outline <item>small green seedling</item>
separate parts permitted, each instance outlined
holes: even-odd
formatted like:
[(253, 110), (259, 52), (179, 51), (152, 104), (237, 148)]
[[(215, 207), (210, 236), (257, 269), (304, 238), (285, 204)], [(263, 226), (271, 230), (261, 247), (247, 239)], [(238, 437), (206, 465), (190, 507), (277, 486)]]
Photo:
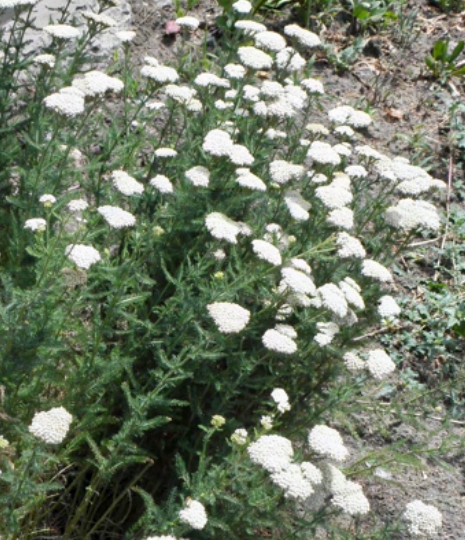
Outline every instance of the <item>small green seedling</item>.
[(434, 77), (438, 79), (443, 84), (450, 78), (456, 76), (461, 76), (465, 74), (465, 65), (461, 65), (456, 62), (457, 59), (462, 52), (465, 46), (465, 42), (462, 40), (457, 44), (451, 52), (449, 52), (449, 39), (442, 39), (435, 42), (431, 54), (424, 59), (427, 66), (431, 71)]

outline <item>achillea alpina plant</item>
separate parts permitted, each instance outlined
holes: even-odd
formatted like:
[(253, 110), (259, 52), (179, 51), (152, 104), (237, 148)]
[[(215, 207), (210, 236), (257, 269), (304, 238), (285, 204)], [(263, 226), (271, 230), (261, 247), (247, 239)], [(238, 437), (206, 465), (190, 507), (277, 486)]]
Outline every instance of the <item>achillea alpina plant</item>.
[[(361, 487), (331, 462), (344, 460), (348, 453), (338, 432), (327, 426), (322, 411), (339, 407), (332, 392), (343, 384), (351, 396), (365, 384), (379, 385), (396, 370), (388, 352), (360, 340), (375, 321), (399, 316), (389, 266), (415, 233), (440, 229), (439, 213), (426, 197), (444, 184), (402, 159), (391, 158), (366, 145), (361, 132), (373, 121), (367, 114), (345, 106), (329, 111), (327, 126), (308, 123), (324, 87), (311, 76), (305, 57), (322, 43), (317, 35), (292, 24), (280, 36), (253, 20), (240, 18), (253, 7), (242, 0), (233, 5), (224, 55), (220, 46), (214, 68), (206, 74), (201, 58), (193, 75), (147, 56), (140, 72), (133, 71), (127, 56), (104, 72), (80, 68), (94, 60), (85, 53), (93, 37), (114, 24), (103, 10), (84, 14), (90, 27), (77, 29), (60, 21), (44, 28), (53, 43), (32, 59), (20, 57), (28, 19), (17, 20), (15, 39), (0, 46), (6, 60), (0, 66), (0, 126), (2, 133), (0, 271), (0, 361), (2, 432), (0, 451), (0, 535), (7, 538), (27, 538), (47, 533), (64, 538), (181, 538), (201, 530), (202, 538), (255, 538), (260, 527), (275, 526), (283, 538), (304, 538), (337, 509), (351, 516), (365, 516), (370, 507)], [(425, 526), (421, 508), (407, 510), (405, 517), (411, 530), (436, 530), (441, 520)], [(323, 509), (301, 520), (292, 502), (320, 497)], [(177, 21), (185, 29), (199, 31), (197, 21), (186, 16)], [(27, 11), (33, 2), (0, 3), (0, 9), (16, 5)], [(294, 447), (286, 432), (309, 442)], [(63, 54), (63, 42), (76, 47), (71, 58)], [(135, 36), (120, 33), (123, 44)], [(259, 70), (267, 70), (269, 79), (261, 80)], [(24, 96), (22, 80), (33, 93)]]

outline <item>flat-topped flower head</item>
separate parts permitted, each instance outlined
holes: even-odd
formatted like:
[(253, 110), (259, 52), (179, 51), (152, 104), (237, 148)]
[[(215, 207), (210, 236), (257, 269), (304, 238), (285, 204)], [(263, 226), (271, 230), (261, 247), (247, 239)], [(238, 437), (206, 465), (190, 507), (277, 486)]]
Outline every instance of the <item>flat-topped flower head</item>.
[(61, 91), (60, 92), (54, 93), (44, 98), (43, 102), (46, 108), (50, 109), (56, 113), (70, 118), (82, 114), (85, 109), (85, 104), (83, 96)]
[(129, 43), (135, 39), (136, 35), (137, 35), (135, 31), (127, 30), (123, 30), (115, 33), (116, 37), (123, 43)]
[(325, 93), (323, 83), (320, 81), (316, 79), (312, 78), (308, 78), (301, 81), (301, 85), (304, 90), (310, 94), (317, 94), (322, 95)]
[(236, 181), (240, 186), (256, 191), (261, 191), (263, 192), (267, 190), (266, 184), (257, 176), (251, 172), (249, 168), (237, 168), (236, 171)]
[(219, 129), (214, 129), (209, 131), (205, 137), (203, 142), (202, 149), (209, 154), (216, 157), (225, 157), (230, 155), (232, 148), (234, 144), (229, 133), (223, 130)]
[(349, 453), (343, 442), (339, 432), (325, 425), (317, 425), (309, 432), (308, 441), (310, 448), (320, 456), (328, 458), (339, 462), (343, 461), (348, 457)]
[(182, 523), (186, 523), (188, 525), (192, 528), (198, 530), (202, 530), (206, 525), (208, 521), (208, 517), (204, 506), (198, 501), (190, 499), (187, 499), (184, 509), (179, 512), (179, 518)]
[(250, 69), (259, 70), (267, 70), (272, 68), (273, 62), (273, 58), (266, 53), (254, 47), (250, 46), (243, 46), (238, 49), (238, 55), (241, 62), (244, 66)]
[(111, 28), (117, 26), (118, 22), (114, 19), (104, 13), (97, 13), (87, 10), (80, 13), (86, 19), (102, 27)]
[(224, 68), (225, 75), (229, 78), (235, 80), (241, 80), (245, 77), (246, 71), (246, 70), (243, 65), (237, 64), (227, 64)]
[(303, 198), (299, 192), (294, 190), (286, 191), (284, 199), (286, 205), (292, 217), (297, 221), (305, 221), (309, 219), (310, 215), (308, 211), (311, 207), (311, 204)]
[(39, 202), (41, 202), (45, 207), (49, 207), (55, 203), (57, 199), (56, 198), (56, 197), (51, 194), (44, 194), (39, 198)]
[(327, 222), (336, 227), (347, 230), (352, 230), (354, 226), (354, 212), (350, 208), (344, 207), (336, 208), (332, 210), (328, 213)]
[(317, 290), (315, 285), (311, 277), (305, 273), (295, 268), (291, 267), (286, 267), (281, 270), (282, 279), (284, 284), (292, 291), (296, 293), (315, 295)]
[(317, 47), (321, 45), (321, 41), (319, 37), (314, 33), (303, 28), (295, 24), (291, 24), (284, 27), (284, 35), (295, 38), (302, 46), (309, 48), (313, 48)]
[(366, 113), (362, 111), (356, 110), (349, 106), (344, 105), (332, 109), (328, 112), (328, 116), (330, 121), (336, 124), (343, 125), (347, 125), (357, 129), (358, 128), (364, 128), (368, 127), (371, 123), (371, 117)]
[(157, 175), (149, 181), (150, 185), (156, 189), (162, 194), (171, 194), (174, 190), (173, 185), (167, 177), (163, 175)]
[(354, 307), (361, 310), (365, 309), (365, 304), (363, 299), (360, 293), (360, 287), (350, 278), (346, 278), (339, 282), (339, 287), (344, 294), (346, 298), (348, 303)]
[(303, 68), (307, 63), (305, 59), (292, 47), (286, 47), (286, 48), (278, 52), (275, 60), (277, 68), (281, 70), (285, 71), (289, 73), (293, 73), (297, 72)]
[(144, 190), (144, 186), (124, 171), (119, 170), (112, 172), (111, 177), (114, 185), (118, 191), (125, 195), (129, 196), (137, 194), (142, 194)]
[(272, 482), (284, 490), (284, 497), (304, 501), (315, 492), (311, 483), (304, 475), (300, 465), (293, 463), (291, 463), (288, 467), (272, 474), (271, 477)]
[(351, 373), (357, 374), (363, 371), (366, 367), (366, 362), (355, 353), (351, 351), (348, 352), (343, 355), (343, 360), (346, 367)]
[(252, 165), (254, 161), (254, 157), (246, 147), (242, 145), (238, 144), (233, 144), (230, 148), (228, 153), (228, 157), (231, 162), (235, 165), (242, 166), (248, 166)]
[(17, 7), (21, 6), (23, 7), (35, 5), (39, 0), (0, 0), (0, 9), (8, 9)]
[(341, 159), (338, 153), (334, 150), (330, 144), (324, 142), (318, 141), (313, 141), (308, 151), (307, 156), (315, 162), (319, 164), (326, 165), (330, 165), (335, 166), (340, 164)]
[(365, 259), (362, 264), (362, 268), (361, 272), (365, 277), (370, 277), (383, 283), (389, 282), (393, 282), (393, 277), (391, 273), (387, 268), (376, 261), (369, 259)]
[(271, 393), (271, 397), (276, 404), (279, 412), (283, 413), (288, 412), (291, 408), (288, 395), (284, 389), (280, 388), (275, 388)]
[(389, 319), (397, 317), (401, 313), (401, 309), (394, 298), (389, 295), (385, 295), (379, 299), (378, 306), (378, 312), (381, 317), (385, 319)]
[(396, 205), (388, 208), (385, 213), (386, 222), (393, 227), (406, 232), (421, 228), (427, 230), (438, 231), (441, 225), (438, 211), (434, 205), (428, 202), (416, 200), (408, 198), (400, 200)]
[(36, 64), (40, 65), (45, 66), (51, 69), (55, 66), (56, 58), (54, 55), (50, 54), (39, 54), (33, 58), (33, 62)]
[(262, 435), (259, 439), (250, 445), (247, 450), (249, 456), (252, 462), (261, 466), (269, 472), (273, 473), (278, 472), (289, 467), (292, 462), (292, 458), (294, 453), (291, 441), (279, 435)]
[(254, 253), (261, 259), (275, 266), (280, 266), (282, 263), (282, 258), (279, 249), (272, 244), (264, 240), (257, 239), (252, 241), (252, 245)]
[(336, 242), (338, 249), (337, 254), (341, 259), (350, 258), (358, 258), (362, 259), (366, 257), (366, 252), (361, 242), (356, 238), (352, 236), (345, 232), (341, 232), (337, 234)]
[(297, 345), (295, 341), (291, 338), (282, 333), (277, 330), (273, 329), (268, 329), (262, 337), (262, 342), (265, 347), (269, 350), (283, 354), (289, 355), (295, 353), (297, 350)]
[(396, 366), (385, 350), (381, 349), (375, 349), (370, 351), (369, 351), (367, 356), (366, 367), (375, 380), (380, 380), (392, 373), (395, 369)]
[(117, 93), (121, 92), (124, 87), (124, 83), (118, 79), (110, 76), (98, 70), (94, 70), (87, 73), (82, 77), (73, 79), (72, 86), (78, 88), (84, 93), (86, 97), (93, 97), (102, 96), (107, 92), (112, 92)]
[(419, 500), (414, 500), (406, 505), (402, 518), (406, 522), (408, 531), (413, 537), (422, 538), (435, 538), (442, 528), (442, 516), (440, 511), (435, 506), (426, 504)]
[(65, 40), (70, 40), (79, 37), (81, 33), (80, 30), (72, 26), (64, 24), (54, 24), (50, 25), (46, 25), (43, 29), (46, 33), (55, 38)]
[(176, 24), (182, 28), (186, 28), (193, 31), (197, 30), (200, 24), (200, 21), (196, 18), (192, 16), (184, 16), (176, 19)]
[(68, 433), (70, 425), (73, 419), (72, 415), (63, 407), (59, 407), (57, 408), (53, 408), (46, 412), (41, 412), (35, 414), (28, 429), (34, 436), (49, 444), (58, 444), (62, 442)]
[(304, 167), (301, 165), (294, 164), (284, 160), (275, 160), (270, 163), (269, 170), (271, 179), (275, 182), (279, 184), (284, 184), (292, 180), (296, 180), (300, 179), (303, 175), (305, 171)]
[(343, 318), (347, 315), (348, 309), (348, 304), (345, 296), (343, 292), (334, 283), (328, 283), (318, 288), (318, 294), (321, 299), (323, 306), (333, 313), (338, 317)]
[(198, 75), (194, 80), (194, 84), (201, 87), (208, 87), (229, 88), (231, 83), (227, 79), (218, 77), (218, 76), (211, 73), (206, 72)]
[(230, 243), (237, 244), (237, 236), (240, 235), (248, 236), (252, 234), (251, 229), (244, 223), (234, 221), (223, 214), (218, 212), (214, 212), (207, 215), (205, 222), (208, 230), (214, 237), (220, 240), (225, 240)]
[(179, 78), (177, 71), (173, 68), (166, 66), (162, 65), (156, 66), (147, 65), (142, 67), (141, 71), (141, 75), (160, 84), (173, 83), (177, 82)]
[(208, 187), (209, 183), (210, 174), (209, 170), (205, 167), (201, 166), (195, 166), (184, 173), (186, 177), (191, 184), (197, 187)]
[(247, 0), (238, 0), (232, 4), (232, 7), (235, 12), (241, 14), (247, 14), (251, 12), (253, 8), (252, 4)]
[(32, 218), (25, 221), (24, 228), (30, 230), (34, 232), (40, 232), (45, 230), (47, 226), (47, 223), (45, 219), (41, 218)]
[(254, 35), (255, 46), (259, 48), (267, 51), (278, 52), (286, 47), (286, 42), (284, 38), (279, 34), (275, 32), (269, 31), (264, 31)]
[(366, 515), (370, 510), (370, 504), (363, 492), (362, 486), (350, 480), (346, 480), (343, 486), (340, 487), (337, 491), (333, 493), (333, 497), (331, 501), (333, 505), (339, 508), (345, 513), (352, 516)]
[(237, 333), (244, 329), (250, 320), (250, 311), (234, 303), (226, 302), (218, 302), (207, 305), (207, 310), (221, 333), (226, 334)]
[(166, 148), (162, 147), (164, 148), (159, 148), (155, 150), (154, 155), (155, 157), (160, 158), (172, 158), (177, 157), (178, 153), (175, 149), (171, 148)]
[(100, 253), (94, 248), (92, 246), (88, 246), (81, 244), (70, 244), (65, 248), (65, 252), (66, 256), (80, 268), (84, 269), (88, 269), (94, 264), (100, 261), (101, 259)]
[(136, 219), (134, 215), (118, 207), (106, 205), (98, 208), (97, 210), (98, 212), (112, 228), (119, 229), (133, 226), (136, 222)]
[(330, 184), (330, 185), (318, 187), (315, 191), (315, 194), (318, 199), (320, 199), (324, 206), (330, 210), (344, 207), (351, 203), (353, 199), (353, 196), (350, 190), (346, 189)]
[(87, 201), (83, 199), (75, 199), (68, 202), (67, 207), (70, 212), (81, 212), (87, 209), (89, 205)]

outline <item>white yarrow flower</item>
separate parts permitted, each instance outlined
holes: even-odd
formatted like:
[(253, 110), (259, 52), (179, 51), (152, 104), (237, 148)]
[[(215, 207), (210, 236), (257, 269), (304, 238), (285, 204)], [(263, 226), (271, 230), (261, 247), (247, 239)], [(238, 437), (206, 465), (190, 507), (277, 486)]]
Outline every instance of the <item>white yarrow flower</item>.
[(253, 8), (252, 4), (247, 0), (238, 0), (232, 4), (232, 7), (235, 12), (242, 14), (247, 14), (251, 12)]
[(46, 228), (47, 224), (45, 219), (41, 218), (32, 218), (25, 221), (24, 228), (30, 230), (34, 232), (40, 231), (44, 231)]
[(368, 352), (368, 355), (366, 363), (366, 367), (375, 380), (380, 380), (395, 371), (395, 364), (386, 352), (382, 349), (376, 349)]
[(251, 172), (249, 168), (239, 168), (235, 170), (237, 175), (236, 182), (242, 187), (257, 191), (262, 191), (262, 192), (267, 190), (266, 184), (257, 176)]
[(311, 483), (304, 475), (301, 466), (292, 462), (288, 467), (277, 472), (271, 473), (271, 478), (272, 482), (284, 490), (285, 497), (304, 501), (315, 492)]
[(243, 446), (243, 445), (247, 444), (247, 440), (248, 434), (246, 430), (242, 428), (239, 428), (235, 430), (231, 436), (231, 442), (239, 446)]
[(136, 194), (142, 194), (144, 190), (144, 186), (129, 175), (125, 171), (120, 170), (112, 172), (111, 176), (114, 185), (118, 191), (127, 196), (130, 196)]
[(295, 268), (287, 267), (281, 270), (282, 279), (284, 284), (292, 291), (296, 293), (315, 295), (317, 290), (315, 285), (313, 281), (310, 276), (303, 272)]
[(379, 299), (378, 308), (378, 312), (380, 316), (384, 319), (389, 319), (397, 317), (401, 313), (401, 309), (394, 298), (389, 295), (385, 295)]
[(54, 93), (44, 98), (43, 102), (46, 108), (50, 109), (59, 114), (61, 114), (67, 117), (73, 117), (83, 113), (85, 109), (85, 104), (83, 96), (61, 91), (60, 92)]
[(51, 24), (53, 25), (48, 25), (43, 28), (44, 31), (51, 36), (59, 39), (68, 40), (76, 38), (80, 36), (80, 30), (76, 28), (69, 25), (63, 24)]
[(348, 457), (349, 453), (343, 442), (339, 432), (325, 425), (316, 425), (310, 432), (308, 438), (308, 442), (311, 449), (319, 455), (339, 462), (343, 461)]
[(318, 294), (321, 299), (323, 306), (340, 318), (344, 318), (347, 314), (348, 310), (348, 304), (344, 294), (336, 285), (332, 283), (328, 283), (318, 288)]
[(53, 408), (46, 412), (41, 412), (35, 414), (28, 429), (34, 436), (49, 444), (58, 444), (62, 442), (68, 433), (70, 425), (73, 419), (72, 415), (62, 407)]
[(352, 257), (362, 259), (366, 257), (366, 252), (361, 242), (356, 238), (352, 236), (345, 232), (342, 232), (337, 235), (336, 242), (338, 248), (337, 255), (343, 259)]
[(241, 62), (245, 67), (256, 70), (264, 70), (271, 69), (273, 62), (273, 58), (266, 53), (254, 47), (250, 46), (244, 46), (238, 48), (238, 55)]
[(218, 302), (207, 305), (207, 309), (210, 315), (213, 319), (220, 332), (224, 334), (237, 333), (244, 329), (250, 320), (250, 312), (237, 304), (228, 302)]
[(179, 512), (179, 518), (181, 522), (187, 524), (194, 529), (198, 530), (202, 530), (206, 525), (208, 521), (208, 517), (205, 509), (203, 505), (198, 501), (190, 499), (187, 499), (186, 504), (184, 509)]
[(295, 24), (291, 24), (284, 27), (284, 32), (286, 36), (293, 37), (302, 45), (309, 48), (313, 48), (317, 47), (321, 45), (321, 41), (319, 37), (315, 34)]
[(353, 211), (349, 208), (345, 207), (337, 208), (332, 210), (328, 213), (327, 222), (337, 227), (344, 229), (349, 230), (353, 229), (354, 225), (354, 215)]
[(80, 268), (84, 269), (88, 269), (94, 264), (100, 261), (101, 259), (100, 253), (93, 247), (80, 244), (70, 244), (65, 248), (65, 252), (66, 256)]
[(190, 16), (184, 16), (176, 19), (176, 24), (181, 27), (187, 28), (194, 31), (198, 29), (200, 22), (197, 18)]
[(210, 174), (209, 170), (205, 167), (201, 166), (195, 166), (185, 172), (185, 175), (191, 184), (197, 187), (208, 187), (209, 183)]
[(159, 148), (155, 150), (154, 155), (155, 157), (160, 158), (173, 158), (177, 156), (178, 152), (175, 150), (171, 148), (166, 148), (162, 147), (164, 148)]
[(366, 362), (353, 352), (349, 351), (343, 355), (343, 360), (346, 367), (350, 372), (356, 374), (362, 372), (366, 367)]
[(283, 413), (288, 412), (291, 408), (288, 395), (283, 388), (276, 388), (271, 392), (271, 397), (276, 404), (277, 404), (277, 408), (279, 412)]
[(279, 249), (270, 243), (264, 240), (257, 239), (252, 241), (252, 245), (254, 253), (261, 259), (266, 261), (275, 266), (280, 266), (282, 263), (282, 258)]
[(107, 92), (120, 93), (124, 87), (124, 83), (120, 80), (114, 77), (109, 76), (103, 72), (96, 70), (87, 72), (83, 77), (73, 79), (72, 86), (82, 91), (86, 97), (93, 97), (102, 96)]
[(332, 148), (330, 144), (324, 142), (318, 141), (313, 141), (306, 155), (311, 158), (315, 162), (324, 165), (329, 165), (336, 166), (340, 164), (341, 160), (339, 154)]
[(266, 26), (262, 24), (252, 20), (240, 20), (236, 21), (234, 25), (236, 29), (243, 30), (246, 35), (253, 35), (260, 32), (266, 31)]
[(255, 46), (259, 48), (267, 51), (278, 52), (286, 47), (286, 42), (284, 38), (279, 34), (275, 32), (269, 31), (264, 31), (254, 35)]
[(426, 504), (419, 500), (414, 500), (406, 505), (405, 511), (402, 517), (405, 522), (406, 520), (408, 532), (413, 536), (420, 538), (433, 538), (438, 534), (442, 527), (442, 516), (440, 512), (435, 506)]
[(142, 67), (141, 71), (141, 75), (160, 84), (173, 83), (177, 82), (179, 78), (177, 71), (173, 68), (167, 66), (161, 65), (155, 66), (147, 65)]
[(88, 202), (83, 199), (75, 199), (71, 201), (67, 204), (67, 208), (72, 212), (81, 212), (87, 209), (89, 205)]
[(54, 55), (50, 54), (39, 54), (33, 58), (34, 63), (46, 66), (52, 69), (55, 66), (56, 58)]
[(385, 282), (393, 282), (393, 277), (390, 271), (385, 267), (376, 261), (369, 259), (365, 259), (362, 264), (362, 268), (361, 273), (365, 276), (370, 277), (384, 283)]
[(206, 152), (213, 156), (218, 157), (228, 157), (230, 154), (234, 145), (232, 140), (230, 134), (223, 130), (219, 129), (214, 129), (209, 131), (205, 137), (203, 142), (202, 149)]
[(41, 202), (45, 206), (49, 206), (55, 203), (57, 199), (53, 195), (49, 194), (44, 194), (39, 198), (39, 202)]
[(287, 207), (292, 217), (297, 221), (305, 221), (309, 219), (310, 215), (308, 211), (311, 207), (311, 204), (303, 198), (299, 192), (295, 190), (290, 190), (285, 193), (284, 200)]
[(86, 19), (104, 27), (109, 28), (114, 27), (118, 25), (117, 21), (111, 17), (103, 13), (96, 13), (88, 10), (80, 13)]
[(135, 225), (136, 219), (134, 215), (118, 207), (106, 205), (97, 209), (98, 212), (112, 228), (118, 229), (123, 228), (129, 227)]
[(167, 177), (163, 175), (157, 175), (149, 181), (150, 185), (156, 189), (162, 194), (169, 194), (173, 193), (174, 189), (173, 185)]
[(287, 468), (291, 464), (293, 455), (294, 454), (291, 441), (279, 435), (263, 435), (255, 442), (248, 446), (247, 451), (252, 462), (260, 465), (270, 473), (274, 473)]
[(269, 170), (270, 176), (274, 182), (280, 184), (284, 184), (292, 180), (296, 180), (300, 179), (303, 175), (305, 171), (304, 167), (301, 165), (296, 165), (284, 160), (275, 160), (270, 163)]
[(205, 220), (206, 226), (210, 233), (216, 238), (220, 240), (225, 240), (230, 243), (237, 244), (237, 236), (240, 235), (249, 236), (252, 232), (248, 226), (241, 222), (236, 222), (219, 212), (215, 212), (208, 214)]
[(262, 342), (267, 349), (280, 353), (285, 354), (294, 354), (297, 350), (297, 345), (293, 339), (288, 337), (280, 332), (274, 329), (268, 329), (262, 337)]
[(132, 41), (136, 36), (137, 35), (135, 31), (127, 30), (123, 30), (115, 33), (116, 37), (123, 43), (128, 43)]

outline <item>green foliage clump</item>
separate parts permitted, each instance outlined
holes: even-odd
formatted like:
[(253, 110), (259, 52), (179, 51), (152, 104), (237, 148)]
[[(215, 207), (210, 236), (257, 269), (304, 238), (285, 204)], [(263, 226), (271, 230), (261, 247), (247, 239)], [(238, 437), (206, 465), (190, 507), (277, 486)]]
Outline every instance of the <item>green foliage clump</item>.
[[(319, 523), (335, 530), (334, 515), (342, 509), (351, 516), (365, 515), (368, 505), (359, 485), (345, 479), (342, 471), (326, 462), (343, 443), (336, 430), (324, 431), (328, 438), (307, 443), (308, 432), (330, 421), (329, 412), (356, 396), (372, 377), (378, 386), (396, 367), (383, 350), (363, 351), (367, 332), (378, 319), (390, 320), (397, 311), (393, 298), (387, 311), (379, 307), (392, 279), (388, 267), (419, 229), (437, 230), (440, 218), (432, 204), (405, 196), (442, 187), (422, 170), (382, 155), (362, 142), (372, 118), (347, 106), (331, 110), (327, 126), (308, 124), (324, 90), (320, 82), (311, 78), (309, 56), (320, 39), (295, 25), (284, 30), (294, 48), (282, 48), (275, 34), (261, 43), (266, 52), (251, 48), (249, 33), (233, 29), (241, 11), (228, 14), (223, 45), (197, 58), (184, 31), (182, 58), (177, 70), (149, 58), (139, 74), (134, 74), (127, 41), (105, 73), (90, 69), (89, 45), (105, 26), (94, 17), (81, 37), (57, 36), (42, 51), (23, 52), (33, 6), (18, 3), (9, 41), (3, 41), (0, 80), (0, 187), (2, 194), (0, 252), (0, 361), (2, 434), (0, 490), (0, 533), (6, 538), (141, 538), (152, 533), (201, 538), (255, 538), (271, 530), (282, 537), (307, 538)], [(254, 449), (273, 433), (284, 446), (292, 443), (277, 432), (295, 439), (295, 456), (284, 463), (298, 480), (283, 479)], [(320, 495), (320, 503), (300, 516), (295, 513), (296, 484)], [(299, 467), (310, 458), (324, 480), (311, 484)], [(420, 188), (402, 176), (402, 169), (414, 170), (422, 180)]]

